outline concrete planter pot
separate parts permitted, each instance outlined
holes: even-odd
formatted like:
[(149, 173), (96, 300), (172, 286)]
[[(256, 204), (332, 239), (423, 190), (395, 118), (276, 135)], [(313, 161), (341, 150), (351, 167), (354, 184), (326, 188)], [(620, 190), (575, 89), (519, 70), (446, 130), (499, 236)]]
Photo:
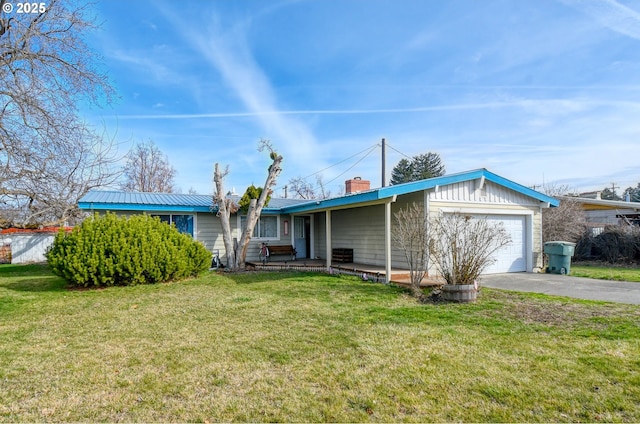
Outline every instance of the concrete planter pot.
[(477, 286), (473, 284), (469, 285), (457, 285), (445, 284), (442, 288), (442, 295), (444, 300), (449, 301), (463, 303), (472, 303), (476, 301), (477, 297), (478, 290)]

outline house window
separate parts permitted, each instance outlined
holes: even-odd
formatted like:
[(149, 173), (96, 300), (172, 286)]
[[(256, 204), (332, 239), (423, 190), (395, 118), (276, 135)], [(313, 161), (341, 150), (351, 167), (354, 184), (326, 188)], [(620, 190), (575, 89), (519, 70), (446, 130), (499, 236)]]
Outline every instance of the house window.
[[(278, 239), (278, 216), (261, 216), (258, 220), (254, 229), (252, 236), (253, 238), (266, 239)], [(241, 216), (241, 226), (242, 232), (246, 228), (246, 224), (247, 216)]]
[(152, 217), (157, 217), (163, 222), (169, 224), (173, 224), (179, 232), (191, 235), (193, 238), (194, 234), (194, 216), (192, 215), (169, 214), (163, 215), (151, 214)]

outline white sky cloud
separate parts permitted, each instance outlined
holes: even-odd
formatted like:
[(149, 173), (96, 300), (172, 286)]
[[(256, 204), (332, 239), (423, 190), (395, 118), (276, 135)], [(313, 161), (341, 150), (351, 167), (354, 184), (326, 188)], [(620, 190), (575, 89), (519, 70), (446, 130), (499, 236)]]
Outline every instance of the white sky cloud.
[(561, 0), (565, 3), (582, 11), (604, 26), (621, 34), (640, 40), (640, 14), (639, 12), (614, 0)]

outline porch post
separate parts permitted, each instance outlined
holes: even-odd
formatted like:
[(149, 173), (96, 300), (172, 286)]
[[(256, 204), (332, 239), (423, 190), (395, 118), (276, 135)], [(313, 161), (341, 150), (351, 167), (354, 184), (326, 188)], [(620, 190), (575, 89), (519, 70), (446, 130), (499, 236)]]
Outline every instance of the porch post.
[[(385, 202), (385, 268), (385, 279), (387, 284), (391, 282), (391, 205), (392, 201)], [(395, 199), (392, 200), (395, 201)]]
[(327, 272), (331, 268), (332, 264), (332, 250), (331, 246), (332, 242), (331, 231), (331, 210), (326, 210), (326, 227), (325, 231), (326, 235), (326, 264)]

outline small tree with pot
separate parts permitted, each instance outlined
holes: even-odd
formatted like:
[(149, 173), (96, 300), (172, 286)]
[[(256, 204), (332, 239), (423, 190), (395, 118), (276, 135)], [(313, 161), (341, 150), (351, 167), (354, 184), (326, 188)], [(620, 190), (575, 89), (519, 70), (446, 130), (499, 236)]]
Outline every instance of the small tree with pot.
[(446, 214), (442, 213), (429, 220), (428, 232), (429, 236), (429, 256), (435, 267), (446, 283), (443, 289), (447, 300), (447, 285), (454, 286), (474, 286), (468, 289), (474, 293), (477, 292), (477, 282), (480, 275), (487, 267), (495, 262), (494, 253), (511, 242), (511, 238), (502, 224), (491, 224), (485, 219), (459, 213)]

